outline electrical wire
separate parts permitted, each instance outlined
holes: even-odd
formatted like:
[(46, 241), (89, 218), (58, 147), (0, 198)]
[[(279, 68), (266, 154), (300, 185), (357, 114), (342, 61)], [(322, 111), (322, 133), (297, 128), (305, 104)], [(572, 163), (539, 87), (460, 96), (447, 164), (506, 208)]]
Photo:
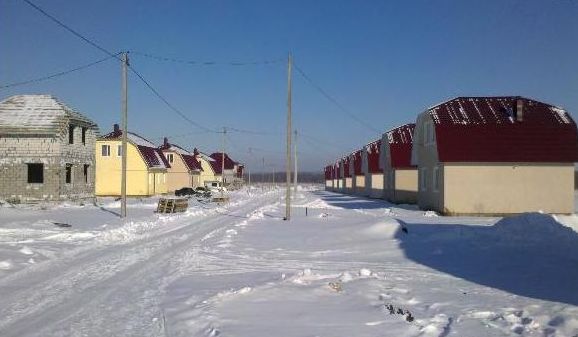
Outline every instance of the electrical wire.
[(186, 60), (169, 57), (154, 55), (153, 54), (136, 51), (131, 51), (132, 54), (160, 61), (177, 63), (193, 65), (208, 66), (222, 65), (237, 66), (261, 65), (277, 64), (285, 60), (281, 59), (265, 60), (260, 61), (238, 62), (234, 61), (226, 62), (206, 61), (202, 61)]
[(16, 82), (4, 85), (0, 85), (0, 89), (4, 89), (28, 84), (40, 82), (56, 78), (78, 71), (88, 68), (106, 61), (113, 58), (115, 58), (121, 53), (117, 53), (117, 54), (83, 65), (67, 70), (52, 74), (37, 78), (24, 81)]
[(100, 45), (79, 33), (50, 14), (29, 0), (21, 0), (42, 14), (47, 17), (60, 26), (67, 30), (74, 35), (96, 48), (112, 57), (116, 58), (120, 60), (118, 56), (120, 54), (114, 54)]
[(347, 109), (334, 98), (330, 95), (322, 88), (311, 79), (311, 77), (306, 74), (297, 64), (293, 63), (293, 65), (297, 71), (307, 82), (327, 99), (340, 109), (343, 112), (356, 121), (360, 124), (373, 131), (377, 133), (381, 133), (381, 132), (359, 118), (354, 114)]
[(187, 116), (178, 109), (172, 104), (153, 87), (132, 65), (128, 65), (129, 69), (143, 82), (150, 91), (169, 107), (172, 111), (176, 113), (180, 116), (185, 120), (194, 126), (207, 132), (218, 133), (219, 131), (214, 130), (204, 126), (194, 121)]

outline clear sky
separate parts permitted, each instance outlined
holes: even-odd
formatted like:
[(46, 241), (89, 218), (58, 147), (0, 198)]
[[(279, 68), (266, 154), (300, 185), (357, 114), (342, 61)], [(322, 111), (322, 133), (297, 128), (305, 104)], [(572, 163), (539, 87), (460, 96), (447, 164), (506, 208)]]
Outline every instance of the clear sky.
[[(132, 53), (130, 63), (172, 104), (196, 122), (211, 128), (226, 126), (269, 133), (265, 135), (229, 133), (228, 150), (235, 159), (246, 162), (253, 172), (260, 171), (262, 158), (279, 169), (284, 165), (287, 72), (285, 60), (289, 51), (293, 53), (295, 63), (319, 85), (359, 119), (381, 131), (412, 121), (427, 107), (456, 96), (491, 95), (522, 95), (565, 107), (576, 119), (578, 110), (578, 2), (569, 0), (421, 1), (233, 1), (219, 0), (197, 1), (111, 1), (33, 0), (36, 4), (107, 49), (114, 51), (128, 50), (181, 59), (213, 62), (283, 60), (275, 64), (242, 66), (220, 65), (207, 66), (162, 62)], [(0, 0), (0, 85), (29, 79), (64, 70), (106, 57), (104, 53), (82, 41), (37, 12), (21, 0)], [(303, 135), (299, 140), (301, 169), (320, 170), (326, 163), (377, 138), (379, 134), (350, 117), (320, 94), (297, 73), (293, 72), (293, 102), (294, 126)], [(102, 134), (109, 132), (120, 117), (120, 63), (112, 59), (88, 69), (41, 83), (0, 90), (0, 99), (14, 94), (37, 93), (53, 94), (99, 123)], [(159, 144), (165, 135), (173, 142), (188, 148), (197, 147), (206, 152), (217, 151), (221, 145), (221, 135), (202, 132), (170, 110), (131, 73), (129, 77), (129, 129)]]

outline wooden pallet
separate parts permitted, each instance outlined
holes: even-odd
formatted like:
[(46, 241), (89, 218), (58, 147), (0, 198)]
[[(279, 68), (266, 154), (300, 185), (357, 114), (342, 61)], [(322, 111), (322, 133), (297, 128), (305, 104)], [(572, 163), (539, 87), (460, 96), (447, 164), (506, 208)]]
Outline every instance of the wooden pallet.
[(168, 213), (185, 212), (188, 207), (188, 200), (184, 198), (160, 198), (158, 202), (156, 213)]
[(229, 201), (229, 197), (227, 196), (219, 196), (217, 197), (213, 197), (212, 200), (214, 202), (221, 203), (225, 203)]

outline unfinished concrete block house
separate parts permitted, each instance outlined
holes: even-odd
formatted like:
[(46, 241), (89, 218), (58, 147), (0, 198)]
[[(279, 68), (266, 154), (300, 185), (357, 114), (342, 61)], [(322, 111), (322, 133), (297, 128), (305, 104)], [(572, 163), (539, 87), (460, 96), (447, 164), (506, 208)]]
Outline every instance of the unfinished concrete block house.
[(578, 161), (578, 137), (575, 123), (566, 111), (553, 105), (522, 97), (459, 97), (429, 108), (417, 117), (412, 158), (412, 163), (419, 167), (419, 206), (423, 209), (430, 209), (446, 214), (499, 215), (535, 211), (542, 211), (550, 213), (574, 213), (574, 162)]
[(384, 198), (395, 203), (417, 203), (418, 180), (417, 167), (411, 164), (411, 157), (413, 138), (413, 134), (416, 124), (410, 123), (398, 127), (384, 133), (381, 141), (383, 149), (382, 153), (383, 173), (384, 180), (383, 184), (384, 190)]
[(63, 103), (55, 97), (48, 95), (16, 95), (8, 98), (0, 102), (0, 198), (23, 202), (41, 200), (55, 200), (90, 197), (94, 196), (94, 177), (95, 163), (94, 148), (98, 130), (97, 125), (84, 115)]

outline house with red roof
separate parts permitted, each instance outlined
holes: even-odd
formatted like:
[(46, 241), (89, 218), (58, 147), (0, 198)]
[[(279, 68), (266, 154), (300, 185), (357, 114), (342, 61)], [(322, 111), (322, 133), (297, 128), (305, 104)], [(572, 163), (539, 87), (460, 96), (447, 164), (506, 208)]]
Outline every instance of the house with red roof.
[(228, 185), (234, 182), (242, 181), (244, 176), (244, 165), (240, 163), (235, 161), (226, 153), (219, 152), (215, 152), (209, 156), (214, 160), (210, 162), (213, 169), (216, 177), (218, 181), (224, 182), (224, 185)]
[(342, 157), (343, 169), (343, 186), (342, 191), (345, 193), (352, 193), (353, 191), (353, 179), (352, 175), (353, 171), (352, 159), (350, 155), (349, 155)]
[(537, 211), (552, 213), (574, 213), (574, 163), (578, 161), (578, 135), (575, 122), (566, 110), (559, 107), (523, 97), (459, 97), (434, 106), (419, 115), (416, 123), (412, 153), (412, 164), (418, 166), (418, 203), (421, 208), (434, 210), (446, 214), (498, 215)]
[(417, 203), (417, 185), (418, 177), (416, 165), (411, 165), (411, 156), (415, 124), (410, 123), (395, 128), (384, 133), (381, 140), (383, 145), (382, 157), (384, 180), (383, 184), (384, 188), (384, 193), (383, 197), (389, 201), (397, 203)]
[(362, 195), (365, 193), (365, 173), (363, 170), (363, 159), (362, 161), (363, 154), (363, 150), (359, 150), (355, 151), (350, 155), (351, 161), (351, 168), (350, 168), (352, 176), (353, 184), (352, 193)]
[(200, 178), (202, 170), (201, 162), (192, 154), (183, 148), (177, 145), (169, 143), (168, 138), (165, 137), (163, 144), (159, 148), (171, 166), (167, 170), (167, 191), (171, 193), (184, 187), (188, 187), (195, 188), (200, 186)]
[(383, 198), (383, 166), (381, 156), (382, 151), (383, 153), (382, 144), (382, 140), (378, 139), (364, 146), (362, 154), (362, 169), (365, 174), (365, 191), (364, 195), (373, 198)]
[[(161, 150), (155, 145), (146, 139), (132, 132), (127, 132), (127, 196), (149, 196), (167, 193), (167, 171), (171, 166)], [(122, 138), (123, 132), (116, 123), (112, 132), (100, 137), (96, 141), (96, 155), (95, 192), (97, 196), (120, 196), (121, 192), (122, 156)]]

